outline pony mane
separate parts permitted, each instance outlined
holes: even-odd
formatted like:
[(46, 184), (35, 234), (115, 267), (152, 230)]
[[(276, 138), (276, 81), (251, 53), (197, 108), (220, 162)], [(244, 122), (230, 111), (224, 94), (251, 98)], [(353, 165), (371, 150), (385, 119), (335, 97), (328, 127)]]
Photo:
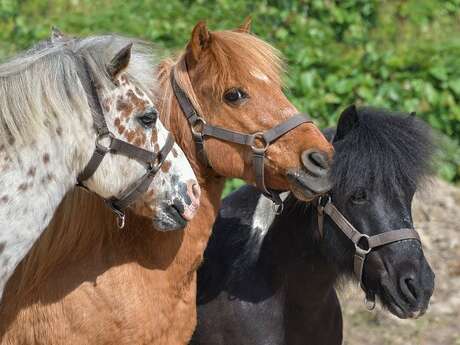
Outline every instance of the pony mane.
[[(47, 228), (18, 267), (15, 274), (19, 278), (18, 291), (32, 291), (52, 270), (69, 257), (76, 260), (89, 253), (99, 250), (104, 243), (113, 243), (118, 242), (110, 240), (114, 237), (115, 218), (98, 197), (75, 188), (64, 198)], [(65, 70), (66, 74), (57, 77), (61, 79), (55, 86), (61, 85), (66, 87), (61, 92), (69, 92), (72, 98), (83, 103), (88, 107), (86, 95), (80, 82), (72, 84), (72, 80), (78, 81), (74, 69), (79, 67), (74, 59), (75, 53), (83, 56), (90, 63), (92, 73), (96, 73), (98, 87), (115, 87), (106, 74), (106, 66), (117, 52), (129, 43), (134, 43), (131, 53), (131, 59), (126, 71), (130, 81), (134, 83), (150, 96), (154, 96), (158, 87), (155, 75), (155, 61), (152, 48), (145, 42), (129, 38), (113, 35), (106, 35), (72, 40), (54, 44), (44, 43), (39, 44), (44, 50), (32, 49), (32, 57), (25, 56), (12, 61), (17, 71), (10, 73), (13, 78), (23, 78), (20, 74), (27, 73), (49, 63), (47, 60), (57, 60), (57, 67)], [(50, 76), (35, 76), (31, 75), (27, 78), (36, 78), (37, 82), (46, 81)], [(130, 213), (131, 222), (136, 222), (139, 218)], [(72, 89), (81, 93), (79, 97), (72, 95)], [(42, 118), (55, 116), (55, 113), (46, 113)], [(129, 245), (129, 236), (122, 241), (125, 245)], [(60, 104), (56, 102), (56, 107), (63, 109)], [(60, 113), (61, 118), (70, 114)], [(42, 91), (47, 84), (42, 84)], [(66, 77), (75, 78), (65, 80)]]
[(393, 193), (397, 190), (415, 190), (433, 171), (433, 162), (434, 144), (432, 132), (429, 126), (414, 116), (370, 107), (358, 108), (358, 124), (341, 140), (334, 144), (335, 150), (335, 158), (331, 170), (331, 178), (335, 192), (347, 195), (357, 187), (369, 186), (375, 190)]
[[(212, 92), (220, 97), (228, 86), (235, 81), (235, 76), (244, 83), (244, 78), (253, 78), (262, 73), (272, 82), (276, 85), (282, 86), (282, 78), (284, 70), (280, 52), (269, 44), (251, 34), (226, 30), (211, 32), (211, 43), (209, 47), (209, 58), (206, 63), (201, 65), (197, 71), (197, 75), (206, 75), (207, 85), (212, 85)], [(176, 59), (169, 59), (162, 62), (159, 71), (160, 84), (168, 87), (163, 87), (163, 93), (161, 97), (164, 111), (162, 119), (168, 126), (170, 109), (174, 95), (169, 84), (170, 72), (174, 67), (174, 75), (179, 86), (186, 92), (198, 112), (203, 112), (188, 74), (186, 63), (186, 52), (182, 52)]]
[(131, 61), (126, 72), (146, 91), (153, 90), (156, 84), (151, 51), (146, 43), (115, 35), (106, 35), (79, 39), (71, 39), (56, 43), (52, 43), (48, 40), (39, 43), (24, 53), (14, 58), (0, 66), (0, 145), (10, 147), (16, 142), (23, 144), (31, 144), (40, 132), (52, 126), (57, 126), (62, 121), (68, 120), (71, 114), (87, 115), (91, 112), (86, 93), (81, 81), (82, 61), (77, 57), (84, 57), (90, 66), (93, 78), (98, 81), (98, 86), (106, 88), (114, 88), (106, 72), (106, 66), (117, 52), (130, 42), (134, 42)]

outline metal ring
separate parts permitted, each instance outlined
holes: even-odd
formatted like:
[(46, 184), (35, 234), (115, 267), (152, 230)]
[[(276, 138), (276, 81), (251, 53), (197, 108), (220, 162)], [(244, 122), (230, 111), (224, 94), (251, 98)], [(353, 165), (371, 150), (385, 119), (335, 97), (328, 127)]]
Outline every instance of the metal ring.
[[(108, 133), (101, 133), (97, 135), (96, 140), (96, 147), (99, 151), (100, 150), (105, 153), (109, 152), (111, 149), (111, 145), (112, 141), (114, 138), (113, 134), (110, 132), (106, 132)], [(107, 147), (101, 144), (101, 140), (105, 138), (106, 137), (107, 137), (110, 139), (110, 143)]]
[[(197, 117), (193, 124), (191, 126), (191, 130), (194, 135), (202, 135), (204, 128), (205, 124), (206, 126), (206, 121), (202, 118), (201, 117)], [(196, 129), (199, 125), (200, 129), (198, 132)]]
[[(253, 151), (260, 152), (265, 152), (268, 148), (270, 144), (264, 137), (264, 133), (260, 132), (257, 132), (253, 134), (252, 133), (252, 137), (250, 146)], [(256, 146), (256, 139), (257, 139), (261, 140), (264, 145), (265, 146), (261, 147)]]
[(117, 225), (119, 229), (123, 229), (125, 225), (125, 215), (123, 212), (122, 214), (118, 214), (117, 217)]
[(371, 311), (375, 309), (376, 304), (375, 297), (371, 296), (373, 297), (368, 298), (368, 296), (365, 296), (364, 300), (364, 304), (365, 304), (368, 311)]
[(274, 202), (273, 202), (272, 206), (273, 210), (275, 213), (275, 215), (279, 215), (283, 212), (284, 208), (284, 203), (282, 202), (279, 204), (278, 204)]
[[(359, 238), (355, 243), (355, 249), (357, 254), (361, 256), (363, 256), (369, 253), (372, 249), (369, 245), (369, 239), (370, 237), (366, 234), (361, 234)], [(367, 249), (361, 248), (359, 245), (360, 241), (364, 238), (365, 238), (367, 242)]]

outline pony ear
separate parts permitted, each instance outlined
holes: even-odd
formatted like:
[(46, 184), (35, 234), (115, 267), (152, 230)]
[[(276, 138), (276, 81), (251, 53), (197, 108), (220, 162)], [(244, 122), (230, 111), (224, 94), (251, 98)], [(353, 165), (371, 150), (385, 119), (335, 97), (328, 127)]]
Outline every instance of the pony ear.
[(129, 63), (131, 56), (131, 52), (133, 44), (134, 43), (130, 43), (124, 47), (112, 58), (111, 62), (107, 65), (106, 69), (109, 76), (114, 82), (118, 76), (122, 71), (126, 69)]
[(66, 39), (66, 35), (55, 26), (52, 26), (50, 38), (51, 43), (56, 43), (60, 41), (62, 41)]
[(417, 112), (414, 111), (410, 112), (409, 116), (412, 118), (415, 118), (416, 117), (416, 113)]
[(336, 142), (344, 138), (354, 127), (358, 125), (359, 121), (356, 107), (354, 104), (347, 107), (341, 114), (338, 123), (336, 133), (332, 142)]
[(188, 62), (192, 64), (192, 65), (198, 61), (203, 51), (207, 49), (210, 45), (211, 41), (211, 34), (208, 29), (204, 22), (200, 21), (196, 25), (193, 29), (191, 39), (187, 47), (187, 52)]
[(251, 32), (251, 28), (252, 20), (251, 16), (247, 16), (244, 20), (242, 24), (235, 30), (238, 32), (245, 33), (249, 33)]

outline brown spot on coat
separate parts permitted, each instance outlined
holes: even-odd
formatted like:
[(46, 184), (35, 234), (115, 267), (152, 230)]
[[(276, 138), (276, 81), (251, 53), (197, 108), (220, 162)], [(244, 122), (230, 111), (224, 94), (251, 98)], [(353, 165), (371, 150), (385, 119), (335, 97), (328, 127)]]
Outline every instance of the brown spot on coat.
[(167, 173), (168, 173), (171, 166), (171, 162), (169, 161), (164, 161), (162, 165), (161, 166), (161, 171), (166, 174)]
[(56, 133), (59, 137), (62, 136), (62, 129), (59, 125), (56, 129)]
[(0, 245), (0, 254), (2, 254), (6, 246), (6, 242), (1, 242)]
[(136, 135), (136, 132), (133, 130), (129, 130), (127, 134), (126, 138), (129, 143), (133, 143), (134, 139)]
[(158, 139), (158, 135), (157, 130), (156, 128), (153, 128), (151, 134), (151, 143), (153, 144), (157, 143)]
[(174, 158), (177, 158), (178, 156), (177, 150), (174, 148), (172, 148), (172, 151)]
[(49, 163), (50, 159), (50, 155), (47, 153), (46, 152), (43, 156), (43, 161), (45, 164)]
[(5, 195), (1, 197), (0, 200), (0, 201), (4, 203), (8, 202), (9, 198), (7, 195)]
[(144, 111), (147, 105), (147, 102), (141, 98), (138, 97), (132, 90), (128, 90), (127, 95), (129, 102), (135, 106), (138, 111)]

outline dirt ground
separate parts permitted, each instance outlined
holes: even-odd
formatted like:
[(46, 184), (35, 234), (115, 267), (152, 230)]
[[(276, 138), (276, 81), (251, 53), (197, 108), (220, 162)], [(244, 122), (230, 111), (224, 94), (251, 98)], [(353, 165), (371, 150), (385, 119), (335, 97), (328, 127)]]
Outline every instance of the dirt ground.
[(425, 254), (436, 275), (435, 290), (427, 314), (416, 320), (400, 320), (378, 306), (371, 312), (367, 311), (363, 303), (363, 296), (360, 290), (350, 286), (340, 293), (344, 317), (344, 345), (359, 345), (363, 344), (382, 345), (460, 345), (460, 188), (452, 186), (440, 181), (435, 181), (427, 191), (417, 197), (414, 203), (413, 213), (416, 227), (419, 231), (423, 243)]

